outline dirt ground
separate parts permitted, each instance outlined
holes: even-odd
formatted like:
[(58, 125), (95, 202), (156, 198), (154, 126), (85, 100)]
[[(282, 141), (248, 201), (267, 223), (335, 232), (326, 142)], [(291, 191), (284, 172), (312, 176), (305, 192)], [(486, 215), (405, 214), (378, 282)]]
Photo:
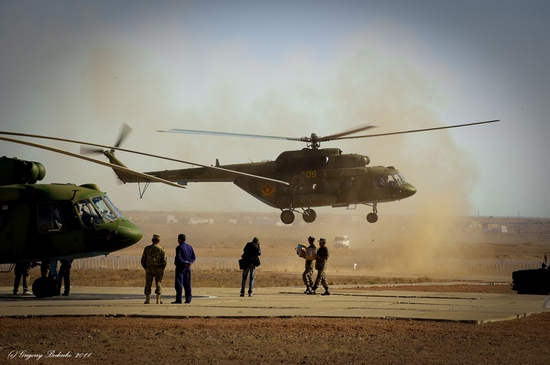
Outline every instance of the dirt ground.
[(38, 363), (47, 364), (115, 364), (126, 363), (149, 364), (172, 364), (179, 362), (194, 364), (457, 364), (548, 364), (550, 356), (550, 335), (548, 329), (550, 325), (550, 311), (513, 320), (478, 325), (469, 323), (353, 318), (230, 318), (178, 318), (76, 317), (0, 318), (0, 356), (4, 364)]

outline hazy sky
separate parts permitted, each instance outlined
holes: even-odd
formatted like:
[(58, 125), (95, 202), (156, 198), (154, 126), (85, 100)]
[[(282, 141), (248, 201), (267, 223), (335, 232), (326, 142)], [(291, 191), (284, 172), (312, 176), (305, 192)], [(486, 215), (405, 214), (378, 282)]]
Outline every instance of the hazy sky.
[[(196, 1), (0, 1), (0, 130), (50, 135), (113, 145), (123, 122), (135, 129), (123, 147), (212, 165), (217, 157), (222, 164), (275, 159), (281, 151), (306, 147), (296, 142), (241, 139), (156, 133), (156, 129), (183, 128), (299, 137), (311, 134), (329, 135), (367, 122), (377, 126), (373, 133), (380, 133), (498, 119), (501, 123), (424, 134), (326, 143), (323, 147), (339, 147), (345, 152), (369, 155), (373, 165), (395, 165), (419, 193), (404, 201), (379, 206), (380, 214), (413, 214), (434, 208), (459, 214), (550, 217), (549, 161), (550, 113), (550, 1), (440, 1), (329, 1)], [(140, 201), (136, 184), (119, 186), (110, 169), (35, 149), (0, 141), (1, 155), (43, 162), (48, 172), (44, 182), (98, 183), (121, 209), (256, 211), (274, 211), (231, 184), (189, 184), (187, 191), (154, 184)], [(130, 168), (145, 171), (189, 167), (121, 153), (117, 154)], [(46, 141), (42, 142), (77, 153), (80, 146)], [(371, 209), (363, 206), (357, 212), (365, 216)], [(325, 207), (317, 213), (336, 211)]]

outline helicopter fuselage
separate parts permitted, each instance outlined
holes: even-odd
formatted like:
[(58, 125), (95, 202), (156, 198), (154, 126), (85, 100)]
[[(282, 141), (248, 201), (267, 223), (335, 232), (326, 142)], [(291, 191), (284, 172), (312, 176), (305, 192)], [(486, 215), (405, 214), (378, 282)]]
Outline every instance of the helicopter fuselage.
[(299, 151), (285, 151), (274, 161), (225, 165), (215, 165), (225, 169), (255, 175), (268, 177), (288, 182), (289, 185), (260, 179), (202, 167), (186, 169), (146, 172), (148, 174), (183, 184), (190, 182), (231, 182), (269, 206), (283, 210), (287, 209), (319, 207), (324, 206), (342, 207), (358, 204), (374, 204), (404, 199), (417, 193), (415, 187), (407, 182), (395, 167), (367, 166), (371, 160), (366, 156), (355, 154), (342, 154), (341, 149), (311, 149), (305, 148)]

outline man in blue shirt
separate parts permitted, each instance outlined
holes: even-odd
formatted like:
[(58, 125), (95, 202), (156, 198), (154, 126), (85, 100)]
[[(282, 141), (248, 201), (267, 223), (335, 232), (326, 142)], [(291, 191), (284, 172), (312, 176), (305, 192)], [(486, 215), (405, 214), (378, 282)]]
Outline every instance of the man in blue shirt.
[(185, 242), (187, 237), (183, 234), (178, 234), (178, 246), (176, 247), (175, 262), (175, 280), (176, 300), (172, 304), (182, 304), (182, 288), (184, 289), (185, 297), (185, 303), (190, 303), (192, 298), (191, 277), (191, 265), (195, 262), (196, 258), (193, 248)]

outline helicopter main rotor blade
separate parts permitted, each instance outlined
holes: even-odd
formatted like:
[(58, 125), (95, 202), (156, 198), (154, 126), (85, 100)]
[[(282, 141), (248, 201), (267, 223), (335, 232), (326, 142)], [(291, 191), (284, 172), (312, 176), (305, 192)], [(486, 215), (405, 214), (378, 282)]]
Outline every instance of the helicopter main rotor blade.
[(498, 122), (501, 120), (488, 120), (490, 121), (485, 121), (455, 125), (438, 127), (418, 129), (414, 130), (403, 131), (375, 134), (368, 135), (352, 136), (333, 138), (332, 140), (356, 139), (363, 138), (378, 137), (394, 135), (414, 133), (446, 129), (448, 129), (478, 125)]
[(338, 133), (327, 136), (321, 137), (317, 140), (320, 142), (328, 141), (338, 139), (342, 139), (342, 137), (347, 136), (347, 135), (357, 133), (364, 130), (372, 128), (375, 128), (376, 126), (370, 124), (366, 124), (364, 125), (358, 126), (348, 130)]
[[(250, 174), (238, 171), (227, 169), (221, 167), (205, 165), (193, 162), (157, 155), (137, 151), (116, 147), (80, 141), (61, 138), (29, 134), (10, 132), (4, 132), (0, 131), (0, 135), (6, 135), (45, 139), (65, 142), (90, 146), (102, 148), (111, 150), (112, 149), (119, 151), (140, 155), (155, 158), (196, 166), (212, 169), (214, 169), (239, 175), (246, 176), (268, 181), (280, 183), (286, 185), (290, 185), (289, 182), (262, 176)], [(143, 174), (147, 177), (152, 175)], [(77, 155), (79, 158), (85, 156)], [(92, 159), (94, 161), (98, 160)]]
[(51, 151), (57, 153), (81, 159), (108, 167), (114, 169), (118, 170), (123, 171), (132, 175), (136, 176), (152, 181), (159, 182), (175, 187), (182, 188), (186, 187), (173, 182), (159, 178), (155, 176), (146, 174), (136, 171), (117, 165), (97, 160), (92, 158), (67, 151), (60, 149), (52, 147), (31, 142), (13, 139), (12, 138), (0, 137), (0, 140), (20, 144)]
[(220, 132), (208, 131), (200, 130), (178, 129), (171, 129), (167, 130), (157, 130), (157, 132), (170, 133), (194, 134), (201, 135), (214, 135), (221, 136), (238, 137), (253, 138), (270, 139), (283, 140), (300, 141), (300, 138), (285, 137), (279, 136), (269, 136), (265, 135), (245, 134), (238, 133)]

